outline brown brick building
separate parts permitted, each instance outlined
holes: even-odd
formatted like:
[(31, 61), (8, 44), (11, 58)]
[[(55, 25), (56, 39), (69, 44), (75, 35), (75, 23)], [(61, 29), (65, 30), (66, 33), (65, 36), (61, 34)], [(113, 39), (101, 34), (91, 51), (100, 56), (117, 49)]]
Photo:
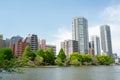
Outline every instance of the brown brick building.
[(14, 51), (15, 51), (14, 55), (18, 57), (22, 55), (25, 49), (25, 47), (29, 45), (29, 43), (24, 42), (22, 38), (20, 39), (19, 39), (16, 41)]

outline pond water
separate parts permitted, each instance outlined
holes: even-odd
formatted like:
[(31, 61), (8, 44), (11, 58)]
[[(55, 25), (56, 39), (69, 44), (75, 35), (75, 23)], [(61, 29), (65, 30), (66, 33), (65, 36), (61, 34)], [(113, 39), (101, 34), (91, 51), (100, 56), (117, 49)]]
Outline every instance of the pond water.
[(1, 76), (0, 80), (120, 80), (120, 66), (85, 66), (81, 67), (64, 67), (48, 68), (23, 68), (21, 69), (25, 72), (23, 74), (15, 73), (0, 73), (0, 78)]

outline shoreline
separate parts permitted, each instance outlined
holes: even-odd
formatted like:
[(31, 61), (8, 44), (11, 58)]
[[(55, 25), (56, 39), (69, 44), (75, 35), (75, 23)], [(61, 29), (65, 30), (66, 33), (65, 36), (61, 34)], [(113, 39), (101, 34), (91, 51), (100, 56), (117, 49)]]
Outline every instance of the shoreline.
[(106, 66), (120, 66), (119, 64), (112, 64), (110, 65), (86, 65), (76, 66), (72, 65), (68, 66), (63, 66), (51, 65), (43, 66), (39, 66), (29, 67), (31, 66), (18, 67), (19, 68), (55, 68), (68, 67), (93, 67)]

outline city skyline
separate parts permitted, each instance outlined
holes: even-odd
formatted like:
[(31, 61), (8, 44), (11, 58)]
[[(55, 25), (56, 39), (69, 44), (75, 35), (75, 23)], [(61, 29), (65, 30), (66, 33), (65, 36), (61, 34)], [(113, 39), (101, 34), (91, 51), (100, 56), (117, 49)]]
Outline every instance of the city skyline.
[(120, 14), (119, 8), (120, 10), (120, 1), (118, 0), (105, 0), (99, 1), (101, 0), (96, 0), (93, 2), (92, 2), (88, 0), (79, 0), (71, 1), (73, 0), (65, 1), (61, 0), (51, 1), (45, 0), (47, 1), (42, 1), (34, 0), (36, 1), (22, 0), (18, 1), (14, 0), (6, 1), (0, 1), (0, 10), (1, 8), (0, 15), (0, 26), (1, 30), (0, 34), (4, 34), (4, 38), (9, 38), (15, 35), (25, 36), (30, 33), (31, 34), (37, 34), (39, 38), (44, 39), (46, 39), (49, 43), (54, 44), (60, 44), (60, 42), (65, 40), (68, 39), (72, 39), (72, 37), (70, 36), (72, 32), (72, 27), (71, 21), (72, 23), (72, 18), (79, 16), (83, 16), (84, 17), (88, 20), (89, 36), (89, 37), (94, 34), (100, 36), (99, 33), (99, 29), (100, 25), (108, 24), (111, 28), (112, 43), (113, 49), (113, 53), (119, 53), (120, 56), (120, 51), (119, 46), (120, 48), (119, 42), (120, 38), (118, 37), (120, 33), (118, 29), (119, 27), (120, 22), (119, 18), (120, 16), (119, 12)]

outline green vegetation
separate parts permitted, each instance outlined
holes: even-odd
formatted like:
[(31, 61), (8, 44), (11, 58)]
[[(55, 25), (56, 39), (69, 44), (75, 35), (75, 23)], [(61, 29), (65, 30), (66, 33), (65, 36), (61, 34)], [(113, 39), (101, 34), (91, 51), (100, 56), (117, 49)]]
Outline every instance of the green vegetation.
[(39, 50), (35, 52), (30, 50), (30, 48), (31, 47), (27, 46), (24, 51), (21, 57), (17, 57), (13, 56), (13, 54), (11, 48), (6, 48), (0, 49), (0, 71), (4, 70), (8, 71), (12, 71), (14, 68), (19, 67), (33, 67), (44, 66), (51, 65), (66, 66), (75, 65), (73, 66), (89, 65), (109, 65), (113, 63), (114, 63), (114, 61), (113, 57), (111, 57), (107, 55), (102, 55), (92, 56), (89, 54), (81, 54), (77, 52), (73, 52), (69, 57), (67, 55), (67, 58), (63, 49), (60, 49), (59, 53), (56, 58), (53, 49), (43, 50), (44, 49), (39, 49)]
[(61, 58), (57, 58), (56, 60), (55, 58), (55, 64), (60, 65), (58, 66), (63, 66), (63, 62), (62, 62)]
[(47, 65), (53, 65), (54, 63), (55, 56), (54, 55), (53, 49), (48, 49), (50, 50), (45, 50), (44, 53), (43, 57), (44, 61), (44, 64)]
[(66, 56), (64, 50), (61, 48), (57, 57), (58, 59), (59, 57), (62, 61), (63, 63), (66, 59)]
[(114, 58), (110, 56), (106, 55), (102, 55), (92, 56), (89, 54), (81, 54), (77, 52), (73, 52), (69, 57), (70, 58), (65, 59), (67, 58), (65, 57), (64, 58), (63, 60), (63, 56), (66, 56), (65, 55), (64, 51), (61, 49), (58, 55), (56, 60), (55, 61), (56, 64), (60, 66), (68, 66), (72, 65), (76, 66), (87, 65), (109, 65), (113, 63), (114, 63)]
[(34, 61), (34, 60), (36, 56), (36, 54), (34, 52), (30, 50), (30, 46), (27, 46), (24, 51), (22, 57), (26, 57), (28, 59), (32, 61)]
[(90, 54), (80, 54), (77, 52), (75, 52), (71, 54), (70, 57), (70, 63), (73, 65), (86, 65), (92, 61), (92, 58)]
[(63, 66), (66, 59), (66, 56), (64, 50), (61, 48), (58, 55), (57, 54), (57, 58), (55, 60), (55, 64), (60, 65), (58, 66)]
[(109, 65), (114, 62), (114, 58), (107, 55), (98, 55), (100, 56), (96, 56), (98, 60), (101, 65)]
[(0, 72), (3, 70), (9, 71), (9, 72), (13, 71), (13, 70), (15, 59), (13, 59), (14, 57), (12, 53), (12, 50), (9, 48), (4, 48), (0, 49)]
[(70, 55), (70, 59), (69, 60), (71, 65), (79, 66), (80, 65), (82, 61), (82, 56), (77, 52), (75, 52)]
[(31, 51), (29, 46), (28, 45), (25, 49), (25, 51), (24, 51), (22, 56), (18, 58), (18, 60), (16, 62), (18, 67), (35, 67), (43, 65), (54, 65), (54, 61), (55, 57), (54, 54), (53, 49), (43, 50), (44, 49), (39, 49), (39, 50), (35, 52)]

